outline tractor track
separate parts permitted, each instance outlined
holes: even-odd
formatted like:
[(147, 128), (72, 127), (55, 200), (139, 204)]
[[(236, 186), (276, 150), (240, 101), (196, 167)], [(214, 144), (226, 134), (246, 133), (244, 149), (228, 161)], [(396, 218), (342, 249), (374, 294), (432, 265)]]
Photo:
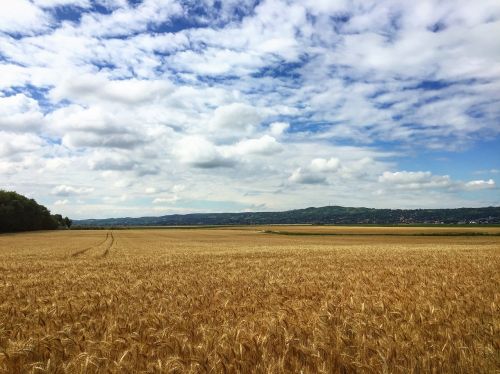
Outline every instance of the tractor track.
[(110, 234), (111, 239), (110, 243), (109, 243), (104, 251), (101, 256), (102, 257), (104, 258), (105, 257), (109, 254), (110, 249), (111, 249), (115, 242), (115, 240), (114, 236), (112, 232), (111, 232), (107, 234)]
[[(96, 248), (97, 248), (104, 244), (108, 239), (110, 235), (110, 232), (107, 232), (105, 239), (93, 246), (88, 247), (83, 249), (78, 250), (71, 254), (71, 257), (77, 257), (84, 254), (90, 250)], [(113, 240), (114, 242), (114, 239)]]

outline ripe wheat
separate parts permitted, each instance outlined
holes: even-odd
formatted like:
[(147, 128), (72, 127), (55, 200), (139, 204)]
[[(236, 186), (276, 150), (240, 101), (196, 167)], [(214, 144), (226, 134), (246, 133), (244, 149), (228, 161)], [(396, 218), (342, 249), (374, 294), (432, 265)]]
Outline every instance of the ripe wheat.
[[(266, 227), (239, 229), (77, 231), (0, 235), (0, 373), (56, 373), (144, 372), (161, 373), (209, 372), (272, 373), (299, 372), (308, 373), (357, 372), (380, 373), (459, 372), (463, 373), (496, 372), (500, 371), (500, 254), (500, 237), (288, 236), (265, 234)], [(297, 230), (305, 232), (308, 228), (287, 227), (286, 231)]]

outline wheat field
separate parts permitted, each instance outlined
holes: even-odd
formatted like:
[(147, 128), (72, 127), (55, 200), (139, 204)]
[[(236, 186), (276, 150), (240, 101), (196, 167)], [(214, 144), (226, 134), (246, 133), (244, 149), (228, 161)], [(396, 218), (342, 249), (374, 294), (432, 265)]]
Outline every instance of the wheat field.
[[(422, 373), (500, 373), (500, 236), (414, 236), (378, 235), (400, 233), (399, 229), (357, 228), (332, 229), (337, 235), (305, 235), (311, 228), (291, 226), (201, 229), (61, 231), (0, 235), (0, 372), (5, 373)], [(295, 231), (302, 235), (281, 235), (265, 231)], [(487, 229), (498, 235), (499, 229)]]

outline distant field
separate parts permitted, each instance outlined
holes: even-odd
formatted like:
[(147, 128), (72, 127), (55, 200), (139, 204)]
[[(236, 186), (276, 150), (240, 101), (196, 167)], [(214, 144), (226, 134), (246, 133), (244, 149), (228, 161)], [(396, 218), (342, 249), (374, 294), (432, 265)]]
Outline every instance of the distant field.
[(407, 236), (411, 235), (432, 236), (439, 235), (443, 236), (450, 235), (466, 236), (471, 235), (500, 235), (500, 227), (482, 227), (478, 226), (468, 227), (456, 227), (442, 226), (432, 227), (410, 226), (320, 226), (316, 226), (312, 225), (308, 226), (297, 226), (291, 225), (289, 226), (276, 226), (262, 227), (261, 229), (269, 233), (316, 235), (396, 235)]
[(266, 373), (433, 372), (492, 373), (500, 371), (500, 236), (500, 228), (344, 227), (291, 225), (159, 230), (83, 230), (0, 235), (0, 372), (11, 373), (189, 372)]

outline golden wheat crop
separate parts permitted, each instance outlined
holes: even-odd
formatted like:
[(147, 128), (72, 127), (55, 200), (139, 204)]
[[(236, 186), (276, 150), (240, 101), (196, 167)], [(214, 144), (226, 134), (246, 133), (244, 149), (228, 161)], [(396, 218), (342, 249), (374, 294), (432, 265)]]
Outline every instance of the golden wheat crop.
[[(0, 235), (0, 372), (13, 373), (188, 372), (239, 373), (347, 373), (352, 372), (421, 373), (425, 372), (492, 373), (500, 371), (500, 236), (294, 236), (266, 234), (264, 227), (240, 229), (69, 231)], [(285, 230), (311, 230), (289, 226)]]

